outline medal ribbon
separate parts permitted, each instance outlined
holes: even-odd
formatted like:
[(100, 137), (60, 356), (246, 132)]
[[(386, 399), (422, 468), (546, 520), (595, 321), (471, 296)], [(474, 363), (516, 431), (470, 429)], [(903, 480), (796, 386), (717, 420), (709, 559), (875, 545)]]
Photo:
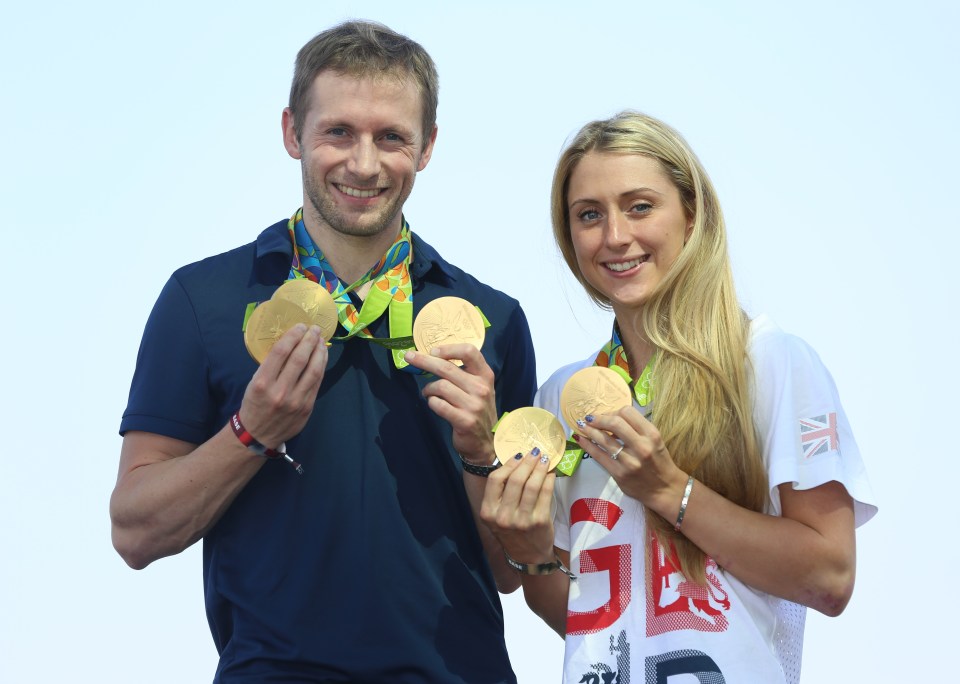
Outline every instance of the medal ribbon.
[[(398, 238), (372, 268), (358, 280), (346, 286), (336, 275), (328, 261), (316, 247), (304, 226), (302, 206), (289, 221), (288, 228), (293, 246), (293, 258), (288, 279), (305, 278), (324, 286), (332, 296), (337, 306), (339, 323), (348, 333), (333, 340), (346, 340), (356, 336), (376, 342), (390, 349), (396, 368), (420, 373), (403, 359), (404, 352), (414, 346), (412, 338), (413, 307), (412, 286), (409, 269), (412, 258), (412, 246), (409, 225), (404, 219)], [(381, 317), (386, 310), (388, 314), (390, 339), (375, 338), (368, 330), (368, 326)], [(368, 282), (372, 283), (359, 311), (348, 294)]]
[(615, 320), (613, 328), (611, 339), (605, 344), (596, 357), (593, 365), (606, 366), (619, 373), (627, 381), (628, 385), (632, 385), (634, 396), (641, 407), (646, 407), (652, 402), (653, 394), (651, 383), (651, 368), (656, 355), (653, 355), (636, 382), (633, 383), (627, 358), (622, 342), (617, 325)]

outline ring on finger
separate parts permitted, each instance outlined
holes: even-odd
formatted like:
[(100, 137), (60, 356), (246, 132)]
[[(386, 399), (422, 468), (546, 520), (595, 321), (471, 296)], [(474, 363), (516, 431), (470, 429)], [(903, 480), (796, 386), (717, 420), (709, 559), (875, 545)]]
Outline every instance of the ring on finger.
[(610, 454), (610, 458), (615, 461), (617, 460), (620, 454), (624, 449), (624, 445), (621, 444), (618, 449)]

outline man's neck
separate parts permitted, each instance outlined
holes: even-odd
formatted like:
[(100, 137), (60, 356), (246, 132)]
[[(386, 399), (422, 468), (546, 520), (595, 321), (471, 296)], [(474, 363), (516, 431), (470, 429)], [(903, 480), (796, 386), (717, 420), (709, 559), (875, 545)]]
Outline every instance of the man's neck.
[[(366, 274), (377, 262), (397, 239), (402, 223), (402, 218), (398, 215), (393, 225), (380, 233), (368, 236), (357, 236), (347, 235), (332, 229), (324, 222), (314, 215), (310, 215), (305, 208), (304, 213), (304, 226), (316, 246), (320, 250), (338, 278), (346, 285), (351, 284)], [(362, 297), (369, 288), (366, 284), (357, 291)]]

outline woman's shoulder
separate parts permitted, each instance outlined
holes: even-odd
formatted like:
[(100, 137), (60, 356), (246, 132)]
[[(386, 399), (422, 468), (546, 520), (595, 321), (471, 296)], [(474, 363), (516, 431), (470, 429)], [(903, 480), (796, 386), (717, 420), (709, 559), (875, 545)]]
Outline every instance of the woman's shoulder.
[(750, 358), (755, 367), (781, 368), (785, 369), (795, 365), (810, 365), (823, 366), (819, 355), (803, 338), (785, 331), (771, 318), (764, 313), (751, 320), (750, 325), (748, 346)]
[(596, 355), (592, 354), (585, 359), (564, 365), (552, 373), (539, 389), (533, 405), (546, 409), (559, 415), (559, 399), (562, 389), (570, 377), (579, 370), (593, 365)]

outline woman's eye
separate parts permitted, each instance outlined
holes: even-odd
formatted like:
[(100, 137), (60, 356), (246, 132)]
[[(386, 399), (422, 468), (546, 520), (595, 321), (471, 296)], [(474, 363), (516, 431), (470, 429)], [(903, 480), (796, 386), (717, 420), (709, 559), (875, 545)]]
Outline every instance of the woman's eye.
[(633, 206), (632, 210), (638, 212), (644, 212), (649, 211), (652, 207), (651, 203), (645, 202), (639, 202)]
[(592, 221), (598, 219), (600, 216), (599, 212), (593, 209), (587, 209), (582, 211), (578, 214), (578, 218), (583, 221)]

